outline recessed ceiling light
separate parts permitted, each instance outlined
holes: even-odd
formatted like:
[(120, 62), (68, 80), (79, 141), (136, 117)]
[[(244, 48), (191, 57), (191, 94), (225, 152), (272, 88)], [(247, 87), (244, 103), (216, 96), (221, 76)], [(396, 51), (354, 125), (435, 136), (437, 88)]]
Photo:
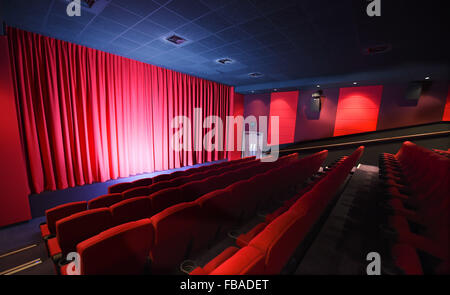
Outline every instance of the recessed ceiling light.
[(432, 79), (428, 76), (424, 78), (426, 79), (424, 80), (428, 80)]
[(279, 90), (275, 88), (274, 91), (275, 91)]
[(318, 85), (317, 84), (317, 88), (320, 88), (322, 86)]
[(263, 76), (263, 74), (258, 72), (252, 72), (254, 73), (249, 73), (248, 75), (253, 78), (258, 78), (262, 76)]
[(173, 36), (169, 36), (166, 40), (177, 45), (179, 45), (187, 41), (185, 40), (187, 39), (185, 39), (181, 37), (176, 35), (171, 35)]
[(218, 63), (223, 64), (223, 65), (232, 63), (234, 61), (229, 58), (222, 58), (215, 61)]
[(357, 82), (353, 82), (353, 85), (357, 85), (359, 83)]

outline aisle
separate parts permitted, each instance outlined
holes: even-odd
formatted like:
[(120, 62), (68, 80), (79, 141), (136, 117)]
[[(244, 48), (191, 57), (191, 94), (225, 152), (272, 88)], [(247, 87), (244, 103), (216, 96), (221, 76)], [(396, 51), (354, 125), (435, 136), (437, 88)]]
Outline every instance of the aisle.
[(374, 222), (373, 214), (375, 210), (377, 201), (378, 167), (365, 165), (359, 165), (354, 174), (318, 235), (305, 255), (295, 273), (299, 275), (361, 275), (366, 274), (366, 257), (367, 253), (378, 250), (377, 243), (373, 241), (374, 235), (374, 229), (377, 225)]

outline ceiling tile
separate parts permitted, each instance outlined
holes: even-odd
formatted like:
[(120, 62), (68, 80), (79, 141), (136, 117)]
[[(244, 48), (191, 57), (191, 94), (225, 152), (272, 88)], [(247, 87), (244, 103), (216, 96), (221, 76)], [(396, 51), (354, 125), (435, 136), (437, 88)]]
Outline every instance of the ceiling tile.
[(188, 20), (169, 10), (163, 7), (162, 8), (158, 10), (150, 16), (149, 17), (148, 19), (154, 22), (171, 30), (173, 30), (187, 23), (189, 21)]
[(102, 11), (100, 15), (103, 17), (107, 18), (126, 26), (131, 26), (135, 24), (142, 19), (142, 16), (132, 13), (118, 6), (111, 4), (110, 4)]
[(209, 12), (210, 10), (208, 7), (198, 0), (188, 0), (190, 1), (182, 0), (174, 0), (172, 1), (166, 5), (167, 8), (181, 15), (190, 20), (193, 20)]
[(112, 0), (112, 3), (120, 6), (132, 12), (141, 16), (146, 16), (153, 12), (160, 7), (160, 4), (158, 4), (150, 0), (144, 0), (146, 1), (138, 0)]

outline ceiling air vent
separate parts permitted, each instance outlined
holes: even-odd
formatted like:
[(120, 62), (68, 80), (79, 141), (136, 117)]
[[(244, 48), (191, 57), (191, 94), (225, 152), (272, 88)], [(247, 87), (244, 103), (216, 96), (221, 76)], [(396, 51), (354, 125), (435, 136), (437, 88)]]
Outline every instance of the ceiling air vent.
[(187, 41), (187, 40), (181, 37), (176, 35), (171, 35), (173, 36), (168, 37), (166, 40), (177, 45), (179, 45)]
[(364, 54), (368, 55), (372, 55), (385, 53), (391, 50), (392, 46), (389, 44), (380, 44), (382, 45), (371, 46), (367, 48), (364, 49)]
[(218, 63), (223, 64), (223, 65), (232, 63), (234, 61), (228, 58), (222, 58), (215, 61)]
[(263, 74), (258, 72), (252, 72), (254, 73), (249, 73), (248, 75), (253, 78), (258, 78), (262, 76), (263, 76)]

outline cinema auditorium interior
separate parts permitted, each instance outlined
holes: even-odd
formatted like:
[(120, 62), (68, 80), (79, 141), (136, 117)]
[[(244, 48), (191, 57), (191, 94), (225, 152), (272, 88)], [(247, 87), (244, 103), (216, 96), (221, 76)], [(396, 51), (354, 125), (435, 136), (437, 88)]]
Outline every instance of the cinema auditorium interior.
[(448, 13), (443, 1), (336, 0), (1, 0), (0, 17), (0, 275), (49, 275), (61, 279), (73, 275), (133, 275), (178, 277), (193, 280), (217, 275), (295, 277), (310, 275), (394, 276), (449, 275), (450, 95), (448, 27)]

